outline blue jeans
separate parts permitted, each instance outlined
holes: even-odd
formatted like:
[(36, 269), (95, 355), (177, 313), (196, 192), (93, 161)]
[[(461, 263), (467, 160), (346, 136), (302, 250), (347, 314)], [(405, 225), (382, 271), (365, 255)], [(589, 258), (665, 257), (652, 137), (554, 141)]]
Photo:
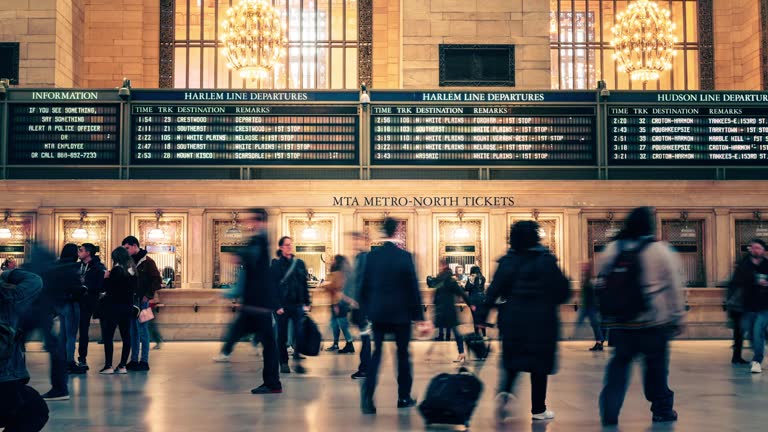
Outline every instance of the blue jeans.
[(654, 415), (669, 415), (673, 409), (674, 393), (668, 388), (668, 378), (669, 346), (670, 332), (666, 327), (629, 330), (621, 329), (611, 330), (612, 338), (615, 350), (605, 372), (604, 387), (600, 395), (600, 412), (603, 422), (616, 423), (625, 397), (631, 373), (631, 366), (634, 358), (642, 354), (644, 363), (643, 384), (646, 399), (651, 403), (651, 410)]
[(70, 302), (62, 305), (56, 308), (56, 312), (59, 317), (60, 323), (59, 339), (65, 351), (65, 360), (68, 365), (74, 363), (76, 346), (77, 335), (79, 327), (80, 315), (80, 308), (78, 303)]
[(576, 325), (577, 330), (581, 326), (585, 319), (588, 318), (594, 334), (595, 342), (604, 342), (604, 337), (601, 326), (601, 321), (599, 317), (597, 308), (593, 307), (582, 307), (581, 309), (580, 307)]
[[(132, 319), (130, 328), (131, 338), (131, 362), (139, 362), (139, 351), (141, 346), (141, 354), (140, 361), (148, 364), (149, 358), (150, 340), (149, 335), (148, 322), (140, 323), (138, 319)], [(148, 303), (144, 303), (140, 306), (144, 309), (148, 308)]]
[(743, 323), (743, 328), (747, 330), (751, 335), (752, 346), (754, 355), (753, 360), (761, 364), (764, 358), (765, 350), (766, 330), (768, 327), (768, 311), (761, 311), (759, 312), (748, 312), (744, 314)]
[(340, 332), (343, 333), (346, 342), (349, 343), (353, 342), (353, 338), (349, 330), (349, 323), (346, 314), (336, 314), (334, 310), (334, 306), (331, 306), (331, 328), (333, 337), (334, 345), (338, 345), (339, 338)]

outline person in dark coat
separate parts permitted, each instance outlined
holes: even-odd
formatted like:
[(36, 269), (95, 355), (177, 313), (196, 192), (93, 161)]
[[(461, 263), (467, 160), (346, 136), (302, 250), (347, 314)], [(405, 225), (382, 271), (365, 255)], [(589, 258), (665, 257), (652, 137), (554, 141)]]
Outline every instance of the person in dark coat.
[(362, 314), (368, 317), (372, 324), (374, 344), (374, 349), (369, 370), (362, 388), (361, 401), (361, 409), (364, 414), (376, 414), (373, 398), (377, 382), (384, 338), (386, 334), (393, 334), (397, 345), (398, 380), (398, 408), (412, 408), (416, 403), (411, 394), (413, 380), (408, 348), (412, 332), (411, 325), (412, 321), (423, 321), (423, 311), (413, 257), (410, 253), (397, 247), (393, 238), (399, 224), (395, 219), (387, 218), (384, 223), (385, 239), (384, 244), (367, 255), (359, 302)]
[(93, 243), (83, 243), (78, 250), (78, 256), (80, 260), (80, 278), (82, 285), (87, 288), (86, 294), (80, 303), (80, 311), (78, 357), (78, 373), (83, 373), (90, 369), (87, 363), (87, 359), (89, 340), (89, 331), (92, 318), (96, 312), (98, 307), (98, 299), (104, 280), (104, 276), (106, 272), (106, 268), (97, 254), (98, 249)]
[(435, 327), (440, 328), (452, 329), (457, 344), (459, 355), (456, 362), (463, 363), (466, 359), (464, 352), (464, 343), (458, 329), (459, 321), (456, 309), (456, 298), (461, 297), (467, 305), (470, 305), (469, 297), (464, 290), (460, 287), (451, 270), (445, 260), (440, 260), (441, 271), (432, 282), (432, 286), (435, 290), (434, 297), (435, 312), (434, 319), (434, 323)]
[(502, 363), (504, 370), (498, 397), (498, 416), (502, 419), (508, 417), (507, 407), (517, 375), (521, 372), (531, 373), (532, 399), (532, 414), (534, 420), (546, 420), (554, 418), (554, 412), (547, 410), (546, 403), (547, 376), (556, 372), (556, 360), (557, 346), (560, 335), (559, 305), (565, 303), (571, 295), (569, 282), (558, 266), (556, 258), (540, 243), (538, 223), (531, 221), (521, 221), (514, 224), (510, 233), (510, 251), (499, 260), (499, 265), (487, 293), (484, 316), (489, 308), (498, 307), (499, 311), (498, 325), (502, 342)]
[(599, 315), (599, 310), (595, 296), (594, 286), (592, 280), (592, 262), (582, 263), (581, 292), (581, 302), (575, 328), (580, 328), (585, 319), (589, 319), (593, 332), (595, 340), (595, 345), (588, 350), (592, 351), (603, 351), (603, 346), (605, 339), (601, 326), (601, 321)]
[[(293, 324), (294, 343), (296, 347), (300, 346), (303, 339), (302, 321), (306, 314), (310, 310), (311, 300), (308, 287), (308, 273), (304, 261), (294, 255), (293, 242), (291, 237), (283, 236), (278, 243), (280, 253), (278, 259), (272, 261), (270, 271), (279, 290), (281, 308), (284, 312), (278, 317), (278, 346), (280, 357), (280, 373), (291, 373), (288, 362), (289, 358), (287, 348), (289, 323)], [(296, 348), (294, 354), (294, 371), (299, 374), (306, 373), (306, 369), (301, 363), (302, 357)]]
[[(485, 303), (485, 288), (486, 280), (481, 271), (480, 266), (473, 266), (471, 269), (467, 284), (464, 286), (470, 299), (470, 304), (474, 306), (472, 314), (474, 322), (478, 322), (477, 309)], [(474, 326), (475, 334), (486, 336), (486, 328), (481, 326)]]
[[(113, 268), (105, 274), (105, 280), (102, 286), (103, 294), (100, 303), (100, 322), (105, 354), (105, 364), (99, 373), (103, 375), (120, 374), (127, 374), (126, 366), (131, 350), (131, 335), (130, 328), (132, 320), (136, 319), (139, 311), (134, 307), (134, 300), (138, 287), (138, 271), (134, 262), (126, 249), (119, 247), (112, 251), (111, 256), (113, 264)], [(123, 345), (118, 366), (113, 368), (114, 333), (118, 328)]]

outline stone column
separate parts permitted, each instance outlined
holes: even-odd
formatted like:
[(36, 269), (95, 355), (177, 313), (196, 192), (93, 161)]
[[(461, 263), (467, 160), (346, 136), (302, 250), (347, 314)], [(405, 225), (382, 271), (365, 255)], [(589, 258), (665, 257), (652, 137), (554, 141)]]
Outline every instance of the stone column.
[(415, 232), (415, 244), (413, 249), (420, 286), (426, 287), (426, 276), (434, 273), (434, 251), (433, 242), (437, 242), (438, 238), (433, 238), (433, 226), (432, 213), (431, 209), (422, 209), (420, 208), (415, 210), (416, 215)]
[(580, 279), (580, 263), (586, 259), (582, 254), (584, 249), (582, 246), (586, 240), (581, 238), (581, 209), (573, 208), (566, 208), (564, 214), (562, 248), (563, 254), (560, 264), (565, 274), (570, 277), (574, 282)]
[(138, 237), (138, 233), (133, 233), (132, 230), (130, 214), (129, 210), (124, 208), (117, 208), (113, 210), (112, 215), (111, 237), (112, 239), (111, 244), (105, 245), (108, 250), (102, 251), (101, 252), (102, 257), (107, 257), (111, 256), (112, 249), (122, 245), (121, 244), (122, 240), (129, 235), (134, 235)]
[(730, 279), (732, 270), (731, 249), (731, 245), (734, 234), (732, 231), (732, 226), (729, 208), (714, 208), (715, 216), (714, 231), (715, 233), (709, 250), (713, 250), (715, 255), (714, 270), (715, 283), (719, 284)]
[(355, 225), (356, 221), (355, 214), (356, 216), (356, 210), (352, 208), (344, 208), (339, 211), (340, 216), (338, 229), (339, 235), (339, 242), (338, 249), (341, 254), (345, 256), (353, 263), (355, 254), (351, 239), (347, 234), (348, 233), (357, 229)]
[(491, 209), (489, 219), (489, 238), (487, 239), (489, 247), (488, 268), (480, 268), (489, 283), (497, 267), (497, 259), (506, 254), (508, 247), (508, 234), (509, 230), (507, 209)]
[(37, 216), (35, 236), (36, 241), (49, 248), (53, 248), (55, 245), (56, 232), (57, 228), (55, 225), (54, 209), (50, 208), (39, 208), (37, 211)]
[(204, 219), (204, 209), (200, 208), (189, 209), (188, 216), (186, 256), (186, 278), (182, 280), (182, 288), (191, 288), (195, 289), (208, 288), (203, 286), (203, 266), (211, 264), (203, 262), (204, 249), (206, 246), (206, 235)]

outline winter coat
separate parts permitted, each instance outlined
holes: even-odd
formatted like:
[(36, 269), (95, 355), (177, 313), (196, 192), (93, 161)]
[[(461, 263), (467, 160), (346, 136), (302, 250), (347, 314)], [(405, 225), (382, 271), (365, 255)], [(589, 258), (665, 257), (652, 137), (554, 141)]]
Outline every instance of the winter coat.
[(740, 312), (744, 311), (755, 312), (768, 310), (768, 287), (762, 287), (757, 282), (757, 274), (768, 275), (768, 259), (763, 259), (759, 264), (755, 265), (750, 255), (746, 255), (739, 263), (729, 284), (727, 293), (726, 306), (730, 312)]
[(320, 286), (330, 295), (330, 300), (332, 305), (338, 304), (342, 299), (342, 291), (346, 282), (348, 272), (342, 271), (335, 271), (329, 273), (326, 278), (328, 279)]
[(84, 299), (82, 299), (81, 304), (93, 309), (97, 308), (99, 294), (102, 290), (106, 268), (98, 256), (94, 256), (89, 263), (80, 262), (80, 276), (81, 282), (87, 289), (87, 293)]
[(147, 252), (145, 249), (141, 249), (136, 255), (132, 257), (137, 267), (138, 271), (139, 288), (137, 294), (139, 298), (145, 297), (149, 299), (154, 297), (154, 293), (161, 288), (162, 280), (159, 270), (154, 260), (147, 256)]
[(367, 316), (371, 322), (385, 324), (408, 324), (414, 321), (423, 321), (423, 312), (418, 282), (412, 255), (408, 252), (401, 249), (390, 241), (386, 241), (383, 245), (367, 254), (359, 301), (363, 316)]
[(57, 261), (42, 275), (43, 279), (43, 297), (49, 300), (54, 308), (60, 307), (68, 303), (81, 300), (85, 293), (80, 278), (80, 267), (78, 263), (74, 262), (63, 262)]
[(470, 304), (474, 306), (478, 306), (482, 305), (485, 301), (485, 287), (486, 281), (485, 277), (481, 274), (477, 274), (472, 282), (468, 281), (466, 285), (465, 284), (465, 289), (470, 299)]
[(435, 327), (442, 328), (452, 328), (459, 325), (459, 321), (456, 309), (456, 301), (457, 297), (461, 297), (466, 304), (470, 304), (469, 298), (454, 278), (450, 270), (446, 270), (438, 275), (435, 279), (433, 285), (435, 289), (434, 298), (435, 311), (434, 320)]
[[(311, 304), (307, 277), (308, 273), (304, 262), (294, 255), (291, 261), (284, 257), (272, 261), (272, 274), (279, 290), (282, 307), (286, 307), (290, 308), (298, 306), (307, 306)], [(285, 277), (292, 264), (292, 260), (296, 260), (296, 264), (294, 268), (287, 278)]]
[[(22, 317), (32, 306), (35, 300), (42, 291), (42, 279), (34, 273), (21, 270), (8, 270), (2, 273), (0, 284), (0, 322), (12, 327), (17, 328)], [(11, 356), (6, 360), (0, 361), (0, 383), (30, 379), (26, 366), (23, 342), (15, 343)]]
[(134, 297), (138, 289), (138, 277), (131, 271), (119, 266), (114, 266), (110, 271), (109, 277), (105, 279), (102, 288), (105, 295), (102, 300), (103, 305), (113, 305), (130, 306), (134, 304)]
[(273, 275), (270, 268), (270, 253), (268, 239), (264, 231), (251, 237), (247, 246), (240, 251), (239, 255), (243, 268), (240, 278), (242, 304), (275, 311), (280, 309), (280, 295)]
[(502, 341), (503, 365), (506, 369), (544, 374), (553, 374), (556, 370), (557, 343), (560, 335), (559, 305), (567, 301), (571, 294), (568, 280), (558, 267), (556, 258), (543, 246), (536, 247), (520, 252), (512, 250), (499, 260), (499, 265), (486, 295), (486, 309), (497, 306), (497, 300), (500, 300), (498, 324)]

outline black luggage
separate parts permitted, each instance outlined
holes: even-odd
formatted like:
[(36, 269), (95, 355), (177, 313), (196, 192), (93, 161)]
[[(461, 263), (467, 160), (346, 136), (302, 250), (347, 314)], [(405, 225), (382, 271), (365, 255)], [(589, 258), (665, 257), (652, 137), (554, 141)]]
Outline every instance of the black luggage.
[(490, 352), (490, 344), (484, 340), (483, 336), (475, 333), (472, 333), (467, 335), (463, 336), (464, 342), (466, 343), (467, 349), (477, 360), (485, 360), (488, 356)]
[(300, 353), (307, 356), (318, 356), (320, 351), (321, 342), (322, 336), (317, 325), (309, 316), (305, 316), (302, 320), (301, 324), (302, 328), (302, 333), (297, 348)]
[(427, 426), (434, 424), (457, 425), (462, 425), (469, 427), (471, 417), (475, 409), (483, 389), (483, 384), (477, 377), (462, 366), (457, 374), (442, 373), (433, 378), (430, 382), (424, 399), (419, 406), (419, 410), (425, 420)]

